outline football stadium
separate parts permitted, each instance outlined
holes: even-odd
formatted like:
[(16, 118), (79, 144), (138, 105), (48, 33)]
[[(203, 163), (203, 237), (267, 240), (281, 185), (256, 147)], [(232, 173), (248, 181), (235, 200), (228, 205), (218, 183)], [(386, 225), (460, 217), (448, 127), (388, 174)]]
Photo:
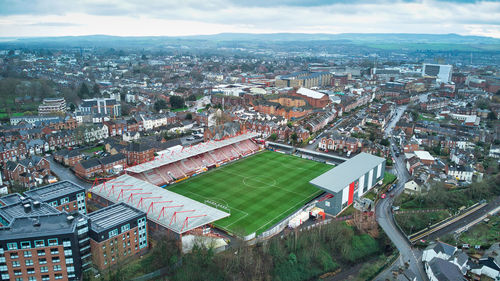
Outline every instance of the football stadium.
[[(336, 167), (324, 163), (282, 153), (266, 150), (263, 144), (254, 141), (256, 133), (242, 133), (232, 137), (216, 141), (211, 141), (173, 151), (162, 151), (151, 161), (127, 168), (125, 174), (93, 186), (87, 196), (102, 206), (119, 203), (126, 203), (147, 213), (149, 231), (165, 232), (179, 238), (186, 234), (219, 235), (215, 228), (234, 236), (248, 240), (258, 237), (268, 237), (274, 235), (290, 224), (299, 225), (309, 217), (309, 210), (318, 205), (323, 218), (327, 214), (335, 216), (350, 205), (375, 185), (381, 182), (385, 165), (385, 159), (364, 153), (359, 154)], [(327, 157), (318, 152), (309, 151), (315, 157)]]
[(230, 216), (213, 223), (214, 226), (230, 233), (247, 235), (254, 232), (258, 235), (295, 211), (324, 192), (308, 182), (333, 167), (330, 165), (272, 151), (264, 151), (248, 157), (210, 171), (169, 187), (169, 190), (206, 204), (214, 206), (222, 210), (229, 210)]

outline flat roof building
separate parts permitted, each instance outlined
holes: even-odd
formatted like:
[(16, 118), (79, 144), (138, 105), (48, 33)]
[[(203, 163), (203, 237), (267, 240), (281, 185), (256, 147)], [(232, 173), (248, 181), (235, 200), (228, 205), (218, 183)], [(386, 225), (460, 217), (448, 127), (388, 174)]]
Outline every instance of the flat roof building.
[(80, 214), (70, 215), (66, 212), (62, 212), (47, 204), (29, 199), (25, 199), (20, 202), (6, 206), (0, 208), (0, 219), (3, 223), (0, 227), (0, 280), (80, 280), (83, 271), (90, 266), (90, 242), (88, 236), (88, 220), (86, 216)]
[(104, 269), (116, 263), (121, 260), (131, 257), (147, 249), (148, 243), (146, 213), (124, 203), (118, 203), (88, 214), (91, 226), (89, 235), (91, 239), (90, 243), (91, 247), (93, 263), (100, 269)]
[(26, 196), (38, 201), (47, 203), (59, 210), (63, 210), (69, 212), (73, 212), (77, 211), (83, 214), (86, 214), (86, 207), (85, 188), (81, 187), (81, 186), (69, 181), (61, 181), (24, 192)]
[(337, 215), (353, 203), (354, 199), (359, 198), (383, 180), (385, 169), (385, 159), (366, 153), (361, 153), (337, 166), (321, 175), (310, 181), (310, 183), (332, 195), (325, 198), (328, 198), (317, 203), (318, 207), (323, 208), (328, 214)]

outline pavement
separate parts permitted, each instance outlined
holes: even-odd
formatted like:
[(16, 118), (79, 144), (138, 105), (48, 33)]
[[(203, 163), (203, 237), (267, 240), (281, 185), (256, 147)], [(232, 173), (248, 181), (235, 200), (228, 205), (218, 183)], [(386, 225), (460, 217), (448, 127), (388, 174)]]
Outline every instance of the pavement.
[[(391, 210), (394, 198), (388, 197), (384, 199), (378, 200), (376, 207), (376, 216), (379, 224), (389, 238), (397, 248), (400, 254), (400, 257), (397, 262), (379, 275), (375, 280), (385, 280), (392, 276), (392, 270), (399, 267), (404, 267), (407, 262), (409, 267), (417, 276), (417, 280), (422, 281), (426, 281), (427, 279), (421, 260), (421, 252), (413, 249), (406, 235), (397, 227)], [(406, 169), (403, 158), (395, 156), (395, 151), (392, 149), (394, 144), (392, 138), (390, 138), (391, 146), (391, 153), (395, 161), (394, 170), (398, 178), (398, 182), (396, 188), (392, 191), (398, 195), (403, 191), (404, 185), (409, 178), (409, 175)], [(392, 133), (393, 128), (408, 106), (401, 106), (396, 109), (396, 112), (386, 128), (385, 135), (388, 136)]]
[(50, 163), (50, 167), (52, 172), (56, 174), (58, 178), (62, 181), (67, 180), (75, 183), (85, 188), (86, 189), (90, 189), (92, 185), (92, 184), (85, 181), (84, 181), (76, 176), (74, 174), (69, 168), (62, 165), (54, 161), (53, 156), (49, 156), (51, 157), (45, 157)]

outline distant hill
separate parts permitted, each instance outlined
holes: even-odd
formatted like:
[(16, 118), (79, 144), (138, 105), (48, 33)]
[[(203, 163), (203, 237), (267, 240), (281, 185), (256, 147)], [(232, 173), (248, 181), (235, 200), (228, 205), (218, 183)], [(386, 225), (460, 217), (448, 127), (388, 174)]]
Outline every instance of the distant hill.
[(160, 48), (168, 46), (173, 47), (186, 46), (194, 48), (208, 48), (228, 46), (232, 46), (236, 43), (258, 44), (262, 46), (277, 44), (283, 45), (289, 42), (315, 42), (319, 44), (325, 44), (330, 43), (352, 45), (362, 45), (369, 48), (385, 50), (395, 50), (399, 49), (416, 50), (427, 49), (431, 50), (500, 51), (500, 39), (478, 36), (466, 36), (455, 34), (409, 34), (405, 33), (383, 34), (363, 34), (359, 33), (331, 34), (276, 33), (268, 34), (227, 33), (211, 35), (179, 36), (176, 37), (162, 36), (128, 37), (101, 35), (51, 37), (0, 38), (0, 48), (4, 49), (11, 48), (53, 48), (76, 47), (135, 48)]

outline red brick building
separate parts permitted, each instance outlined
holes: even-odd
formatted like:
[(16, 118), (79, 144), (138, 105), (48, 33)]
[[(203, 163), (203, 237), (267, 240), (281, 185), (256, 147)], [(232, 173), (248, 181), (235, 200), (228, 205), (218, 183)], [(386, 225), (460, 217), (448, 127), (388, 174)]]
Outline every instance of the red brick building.
[(36, 156), (29, 157), (16, 162), (12, 161), (8, 161), (6, 165), (4, 170), (4, 174), (7, 180), (19, 183), (25, 187), (31, 188), (41, 184), (46, 176), (50, 175), (50, 163), (45, 158)]
[(135, 165), (143, 163), (152, 160), (154, 157), (154, 149), (152, 146), (142, 143), (130, 143), (125, 149), (124, 154), (126, 155), (127, 159), (127, 164), (130, 165)]
[(112, 205), (91, 213), (88, 216), (91, 223), (91, 227), (89, 232), (92, 257), (93, 263), (101, 270), (105, 269), (120, 262), (130, 259), (144, 253), (148, 248), (148, 242), (146, 214), (142, 211), (123, 203)]
[(99, 159), (93, 158), (83, 161), (81, 161), (74, 166), (74, 173), (83, 178), (92, 178), (100, 174), (106, 173), (110, 174), (115, 172), (115, 167), (120, 166), (122, 170), (127, 164), (127, 157), (121, 153), (108, 156)]
[(295, 89), (289, 92), (289, 95), (297, 97), (303, 98), (312, 106), (318, 108), (322, 108), (326, 106), (331, 102), (328, 96), (328, 95), (315, 91), (305, 88), (298, 88), (300, 89)]
[(72, 167), (74, 166), (83, 159), (82, 153), (77, 150), (72, 150), (64, 149), (54, 153), (54, 160), (63, 164), (67, 166)]

